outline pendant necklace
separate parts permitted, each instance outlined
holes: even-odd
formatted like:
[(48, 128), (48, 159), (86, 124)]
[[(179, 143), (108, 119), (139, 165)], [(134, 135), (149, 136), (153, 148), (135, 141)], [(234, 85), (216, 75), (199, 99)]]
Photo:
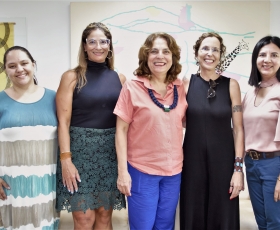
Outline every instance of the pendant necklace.
[(150, 89), (148, 89), (149, 95), (154, 103), (159, 107), (163, 109), (165, 111), (163, 112), (168, 112), (176, 107), (178, 102), (178, 93), (176, 85), (174, 85), (173, 95), (174, 97), (172, 105), (164, 105), (158, 101), (154, 95), (153, 91)]

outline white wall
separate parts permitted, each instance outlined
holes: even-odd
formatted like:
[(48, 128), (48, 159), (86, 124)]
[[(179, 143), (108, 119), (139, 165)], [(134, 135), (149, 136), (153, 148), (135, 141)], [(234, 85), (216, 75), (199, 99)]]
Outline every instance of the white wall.
[[(2, 1), (0, 3), (0, 18), (16, 18), (14, 17), (26, 18), (26, 23), (27, 37), (26, 46), (34, 58), (37, 62), (37, 75), (39, 82), (39, 84), (48, 88), (56, 90), (58, 86), (61, 74), (65, 71), (70, 68), (70, 14), (69, 10), (70, 2), (44, 2)], [(14, 44), (17, 45), (25, 45), (23, 44)]]
[[(38, 69), (37, 74), (40, 85), (56, 90), (58, 86), (61, 74), (65, 71), (70, 68), (70, 1), (60, 0), (62, 1), (25, 1), (21, 0), (15, 1), (4, 1), (0, 0), (0, 18), (10, 18), (26, 18), (26, 31), (27, 37), (26, 44), (27, 48), (37, 61)], [(280, 13), (280, 1), (271, 1), (270, 33), (274, 35), (280, 36)], [(77, 2), (85, 2), (85, 0), (73, 0)], [(125, 1), (119, 1), (124, 4), (125, 4)], [(238, 16), (238, 12), (236, 12), (237, 18)], [(15, 44), (19, 46), (23, 44)]]

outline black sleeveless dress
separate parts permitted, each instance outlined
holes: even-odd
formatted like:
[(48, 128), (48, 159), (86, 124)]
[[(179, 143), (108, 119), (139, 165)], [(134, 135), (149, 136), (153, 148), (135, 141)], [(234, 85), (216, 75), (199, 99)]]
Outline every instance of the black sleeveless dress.
[(93, 210), (103, 206), (107, 210), (111, 208), (120, 210), (125, 207), (125, 196), (121, 194), (117, 188), (117, 159), (115, 145), (116, 116), (113, 112), (121, 90), (122, 86), (117, 73), (106, 66), (106, 63), (96, 63), (89, 60), (86, 73), (87, 83), (80, 91), (76, 88), (73, 94), (72, 111), (70, 131), (70, 149), (72, 153), (72, 161), (79, 173), (81, 180), (78, 184), (78, 191), (73, 194), (69, 193), (63, 186), (60, 160), (58, 158), (57, 175), (57, 200), (56, 207), (58, 211), (65, 209), (69, 211), (85, 211), (89, 209)]
[(198, 75), (192, 75), (191, 78), (187, 97), (188, 107), (186, 114), (187, 123), (185, 137), (183, 146), (184, 156), (182, 175), (180, 202), (180, 230), (235, 230), (239, 229), (239, 197), (230, 200), (229, 187), (234, 168), (234, 160), (235, 156), (233, 135), (231, 127), (232, 110), (229, 89), (230, 78), (221, 77), (216, 80), (218, 84), (215, 88), (216, 96), (212, 98), (207, 98), (207, 92), (209, 88), (209, 82), (204, 80)]

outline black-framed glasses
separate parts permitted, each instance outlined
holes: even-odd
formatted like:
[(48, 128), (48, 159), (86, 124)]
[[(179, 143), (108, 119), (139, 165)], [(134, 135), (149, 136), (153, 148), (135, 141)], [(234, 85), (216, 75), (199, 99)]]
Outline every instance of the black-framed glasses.
[(211, 79), (210, 78), (209, 83), (210, 88), (208, 90), (207, 98), (212, 98), (216, 96), (216, 91), (214, 89), (217, 85), (218, 83)]

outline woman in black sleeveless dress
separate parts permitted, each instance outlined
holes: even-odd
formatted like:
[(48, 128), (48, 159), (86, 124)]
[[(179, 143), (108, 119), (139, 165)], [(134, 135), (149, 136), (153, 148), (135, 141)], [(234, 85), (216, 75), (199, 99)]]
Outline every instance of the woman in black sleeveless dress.
[[(243, 160), (243, 133), (240, 89), (238, 84), (235, 80), (226, 78), (217, 74), (215, 69), (219, 67), (221, 59), (224, 57), (225, 49), (222, 38), (217, 33), (205, 33), (199, 38), (194, 46), (196, 60), (199, 67), (199, 73), (195, 74), (191, 76), (190, 82), (186, 81), (187, 99), (189, 105), (186, 115), (186, 130), (183, 148), (184, 150), (184, 159), (182, 175), (180, 202), (180, 228), (183, 230), (235, 230), (239, 229), (239, 201), (238, 197), (240, 190), (243, 190), (243, 176), (241, 164)], [(233, 132), (231, 126), (231, 119), (233, 123)]]

